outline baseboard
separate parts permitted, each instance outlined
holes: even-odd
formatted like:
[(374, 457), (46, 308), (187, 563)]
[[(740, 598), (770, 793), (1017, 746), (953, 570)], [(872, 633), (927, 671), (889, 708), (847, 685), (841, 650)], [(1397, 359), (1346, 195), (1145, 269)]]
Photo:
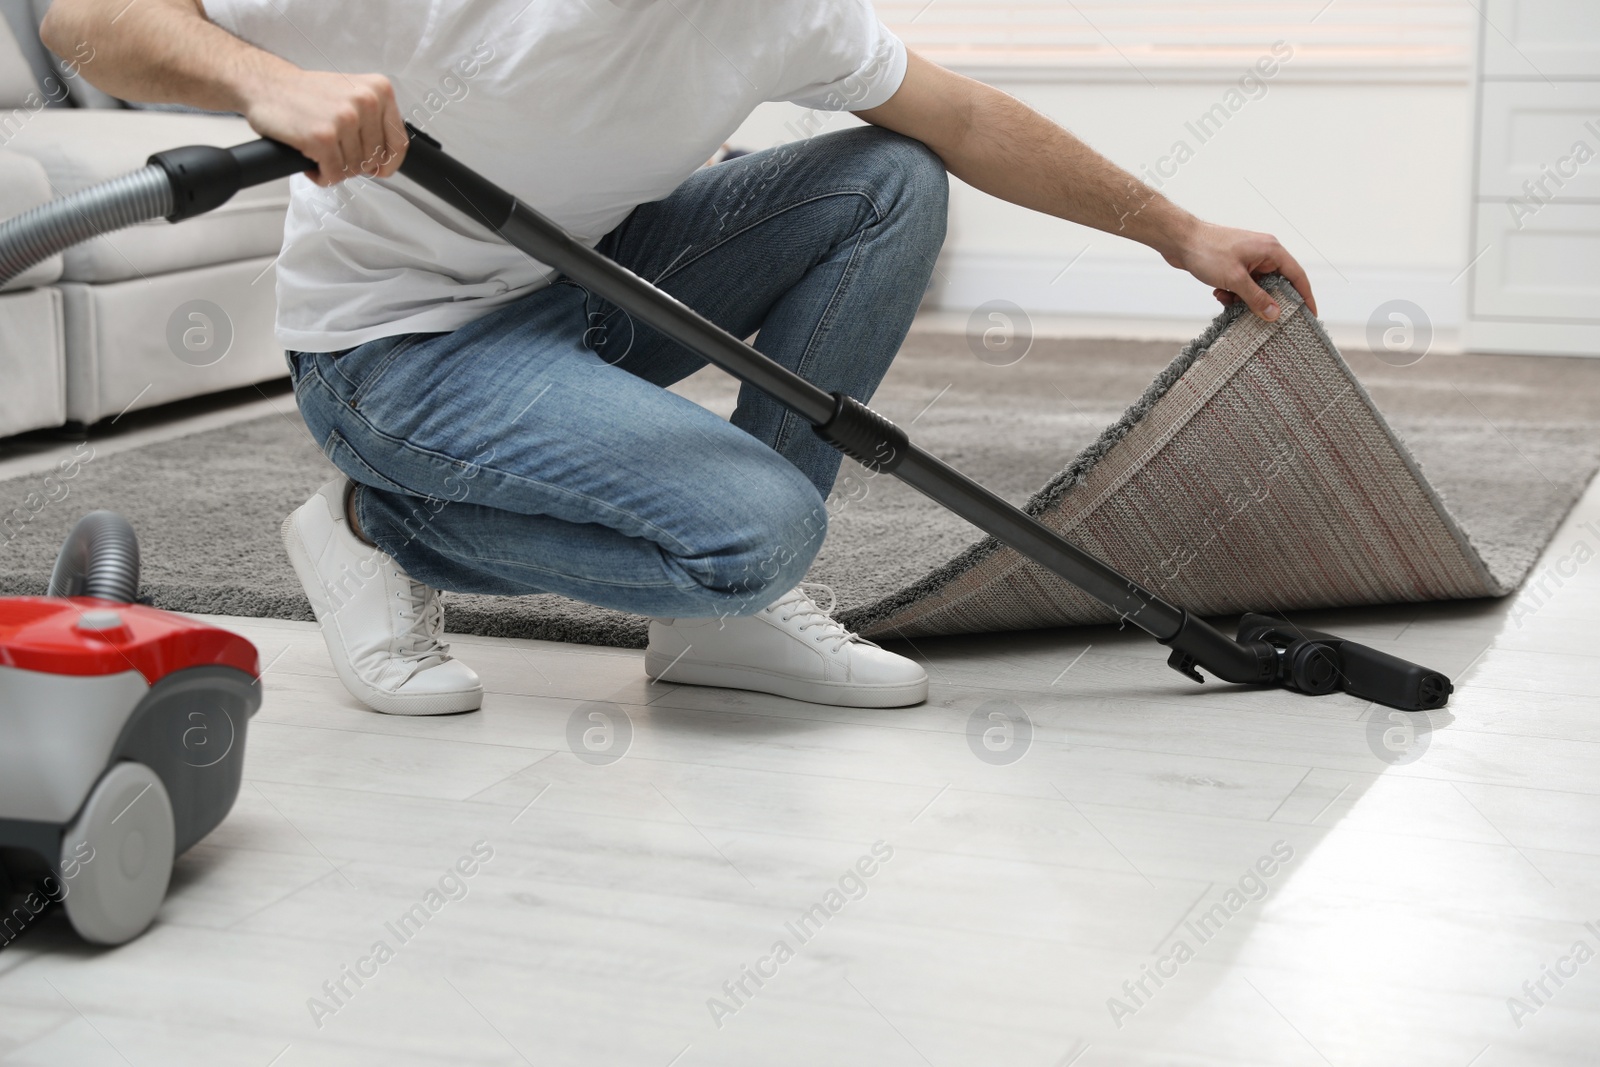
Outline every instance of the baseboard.
[(1463, 333), (1466, 350), (1475, 352), (1600, 357), (1600, 323), (1569, 323), (1472, 319), (1466, 323)]
[[(1086, 338), (1161, 342), (1177, 345), (1187, 343), (1207, 327), (1221, 306), (1216, 304), (1205, 316), (1175, 317), (1091, 315), (1087, 314), (1043, 313), (1031, 315), (1032, 336), (1039, 339)], [(912, 331), (962, 334), (972, 328), (972, 311), (945, 309), (927, 306), (918, 315)], [(1370, 350), (1364, 324), (1327, 323), (1325, 328), (1340, 351)], [(1448, 327), (1437, 328), (1427, 352), (1437, 355), (1458, 355), (1465, 351), (1459, 330)]]

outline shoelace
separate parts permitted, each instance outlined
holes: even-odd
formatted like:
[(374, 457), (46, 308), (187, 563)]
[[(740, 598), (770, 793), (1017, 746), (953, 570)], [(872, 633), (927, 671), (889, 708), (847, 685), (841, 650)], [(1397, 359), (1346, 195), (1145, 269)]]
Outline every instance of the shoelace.
[(398, 657), (413, 664), (415, 670), (423, 670), (435, 666), (449, 658), (449, 645), (438, 638), (443, 629), (443, 599), (440, 592), (395, 570), (394, 575), (406, 584), (406, 592), (396, 592), (396, 597), (402, 600), (401, 618), (408, 621), (407, 626), (396, 635), (395, 652)]
[[(807, 582), (797, 586), (767, 609), (780, 613), (780, 618), (786, 623), (795, 618), (805, 619), (796, 629), (801, 632), (814, 627), (823, 627), (822, 632), (813, 637), (819, 642), (831, 642), (831, 650), (836, 652), (848, 642), (871, 643), (841, 625), (831, 614), (837, 603), (834, 590), (826, 584)], [(828, 597), (828, 608), (820, 608), (807, 592), (808, 588), (825, 590)]]

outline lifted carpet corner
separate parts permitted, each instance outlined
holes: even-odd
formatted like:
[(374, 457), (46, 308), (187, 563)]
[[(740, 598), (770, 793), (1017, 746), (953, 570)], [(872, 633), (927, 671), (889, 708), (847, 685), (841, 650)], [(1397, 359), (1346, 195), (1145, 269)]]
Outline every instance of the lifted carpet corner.
[[(1494, 573), (1374, 405), (1322, 328), (1285, 280), (1267, 279), (1284, 312), (1270, 325), (1235, 304), (1181, 352), (1129, 410), (1024, 506), (1030, 514), (1167, 600), (1204, 615), (1493, 596), (1508, 593), (1521, 575)], [(917, 582), (845, 615), (844, 622), (870, 636), (911, 637), (1112, 622), (1117, 615), (1045, 569), (991, 538), (985, 537)]]

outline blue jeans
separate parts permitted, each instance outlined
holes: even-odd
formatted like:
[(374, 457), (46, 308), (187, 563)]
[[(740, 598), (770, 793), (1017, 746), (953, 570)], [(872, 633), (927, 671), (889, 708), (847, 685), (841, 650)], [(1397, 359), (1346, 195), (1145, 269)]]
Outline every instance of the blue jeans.
[[(731, 423), (663, 388), (702, 368), (704, 360), (566, 278), (450, 332), (390, 336), (339, 353), (289, 353), (296, 396), (304, 420), (332, 462), (359, 485), (354, 506), (364, 533), (418, 580), (449, 591), (509, 595), (552, 592), (611, 608), (667, 618), (754, 614), (802, 578), (826, 534), (825, 500), (841, 459), (802, 419), (745, 385)], [(664, 200), (641, 206), (599, 244), (599, 250), (661, 287), (738, 337), (759, 333), (756, 348), (824, 389), (869, 399), (905, 337), (945, 235), (948, 185), (942, 162), (920, 142), (867, 126), (731, 160), (699, 171)]]

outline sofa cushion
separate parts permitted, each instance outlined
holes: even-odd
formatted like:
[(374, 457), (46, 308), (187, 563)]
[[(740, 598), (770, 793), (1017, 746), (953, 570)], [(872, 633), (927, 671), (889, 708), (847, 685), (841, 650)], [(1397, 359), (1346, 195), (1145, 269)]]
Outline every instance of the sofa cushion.
[[(0, 149), (0, 221), (10, 218), (51, 199), (52, 193), (43, 167), (31, 157)], [(25, 271), (0, 289), (6, 291), (30, 288), (48, 283), (58, 278), (62, 270), (62, 257), (58, 254)]]
[[(106, 285), (61, 284), (67, 354), (65, 396), (66, 418), (88, 424), (132, 410), (288, 376), (283, 348), (274, 340), (275, 289), (274, 258), (262, 257), (219, 266)], [(203, 333), (192, 328), (208, 324)]]
[[(66, 252), (63, 278), (70, 281), (109, 282), (277, 254), (281, 246), (289, 189), (287, 179), (244, 190), (218, 209), (175, 226), (159, 219), (91, 240)], [(154, 152), (191, 144), (229, 146), (257, 138), (242, 118), (140, 111), (71, 109), (38, 111), (12, 137), (7, 147), (41, 162), (57, 195), (64, 195), (142, 167)]]

